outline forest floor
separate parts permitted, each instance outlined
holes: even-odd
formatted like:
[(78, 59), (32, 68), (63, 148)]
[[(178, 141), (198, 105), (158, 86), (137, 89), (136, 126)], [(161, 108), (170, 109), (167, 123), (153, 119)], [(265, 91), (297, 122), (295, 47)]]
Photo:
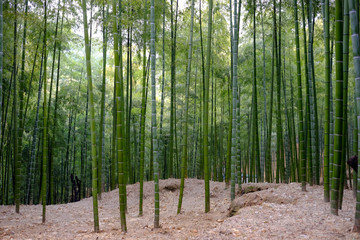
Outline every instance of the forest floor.
[(331, 215), (329, 203), (323, 203), (323, 186), (307, 186), (307, 192), (302, 192), (300, 183), (284, 184), (250, 184), (244, 184), (243, 188), (247, 193), (237, 197), (231, 205), (230, 198), (230, 189), (224, 189), (224, 183), (210, 182), (211, 198), (211, 212), (204, 214), (204, 180), (186, 179), (185, 186), (182, 214), (176, 215), (180, 180), (160, 180), (160, 229), (153, 229), (154, 206), (153, 189), (153, 182), (145, 182), (144, 187), (144, 212), (142, 217), (138, 217), (138, 200), (139, 184), (127, 185), (128, 203), (127, 225), (128, 231), (125, 235), (120, 230), (118, 190), (102, 194), (102, 198), (99, 202), (100, 233), (93, 233), (93, 225), (92, 198), (83, 199), (79, 202), (47, 206), (47, 219), (45, 224), (41, 223), (42, 206), (38, 205), (27, 206), (21, 205), (20, 214), (15, 214), (15, 206), (0, 206), (0, 239), (360, 239), (360, 235), (351, 232), (354, 222), (355, 201), (350, 190), (345, 190), (344, 196), (343, 209), (339, 211), (339, 216)]

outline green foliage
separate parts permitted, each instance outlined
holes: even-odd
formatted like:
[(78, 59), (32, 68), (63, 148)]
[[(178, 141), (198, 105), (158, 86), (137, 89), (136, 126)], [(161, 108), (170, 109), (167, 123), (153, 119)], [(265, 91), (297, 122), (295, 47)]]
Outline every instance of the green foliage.
[[(201, 48), (198, 1), (195, 2), (192, 48), (193, 52), (192, 71), (187, 75), (188, 56), (191, 21), (191, 1), (179, 1), (176, 40), (175, 85), (176, 96), (171, 106), (171, 72), (172, 54), (170, 1), (154, 0), (155, 10), (153, 14), (156, 62), (154, 79), (157, 92), (155, 96), (157, 119), (160, 120), (162, 76), (162, 37), (163, 6), (165, 10), (164, 69), (164, 86), (163, 117), (159, 136), (159, 179), (170, 176), (168, 169), (173, 168), (173, 177), (180, 177), (180, 160), (184, 159), (187, 169), (185, 176), (203, 178), (204, 164), (211, 166), (207, 178), (222, 181), (224, 173), (231, 169), (226, 164), (226, 151), (232, 142), (227, 140), (231, 131), (231, 112), (234, 106), (239, 107), (238, 115), (232, 115), (237, 122), (238, 139), (233, 143), (239, 152), (238, 172), (233, 171), (232, 178), (241, 183), (240, 177), (250, 177), (250, 160), (260, 155), (254, 133), (267, 131), (265, 175), (267, 181), (272, 181), (276, 174), (275, 152), (285, 152), (276, 159), (284, 159), (287, 155), (280, 141), (278, 151), (276, 140), (283, 140), (288, 137), (280, 131), (286, 126), (292, 138), (292, 151), (298, 148), (301, 169), (305, 168), (308, 125), (308, 117), (305, 82), (307, 73), (304, 59), (303, 25), (307, 31), (308, 1), (304, 1), (305, 21), (301, 22), (301, 1), (283, 1), (280, 10), (278, 1), (262, 0), (262, 8), (257, 0), (255, 15), (253, 1), (242, 0), (237, 61), (237, 83), (240, 96), (232, 95), (231, 75), (232, 76), (229, 2), (224, 0), (215, 1), (212, 12), (212, 31), (208, 30), (210, 1), (202, 1), (201, 17), (203, 46), (203, 53)], [(108, 47), (105, 74), (103, 70), (103, 52), (102, 27), (113, 30), (112, 8), (103, 20), (102, 5), (111, 5), (110, 1), (94, 0), (87, 3), (88, 22), (92, 69), (94, 119), (89, 115), (90, 103), (88, 89), (82, 14), (80, 3), (66, 0), (60, 2), (64, 9), (63, 34), (58, 36), (61, 47), (56, 125), (56, 130), (53, 126), (55, 106), (54, 93), (49, 108), (48, 143), (54, 158), (52, 164), (54, 180), (53, 193), (54, 203), (68, 203), (71, 197), (70, 173), (82, 179), (82, 197), (92, 196), (91, 146), (102, 141), (98, 135), (91, 143), (90, 120), (94, 120), (94, 132), (100, 133), (103, 74), (105, 75), (104, 138), (105, 146), (101, 173), (104, 190), (109, 190), (111, 181), (109, 175), (114, 174), (112, 189), (116, 187), (117, 148), (115, 143), (118, 132), (114, 131), (113, 113), (116, 108), (114, 97), (115, 63), (115, 47), (118, 43), (114, 33), (120, 29), (109, 31), (107, 41)], [(29, 1), (30, 7), (26, 16), (24, 4), (18, 4), (17, 15), (17, 33), (14, 37), (14, 0), (4, 2), (2, 91), (0, 149), (1, 173), (1, 204), (14, 204), (13, 171), (4, 171), (14, 168), (12, 159), (14, 118), (14, 93), (14, 59), (18, 70), (16, 80), (19, 80), (22, 56), (21, 52), (25, 18), (27, 20), (24, 73), (24, 100), (30, 97), (23, 131), (20, 170), (23, 176), (20, 186), (20, 201), (25, 202), (28, 179), (33, 179), (31, 194), (32, 203), (38, 204), (40, 195), (41, 159), (44, 153), (42, 136), (46, 126), (42, 108), (37, 114), (38, 91), (43, 48), (44, 12), (42, 1)], [(128, 130), (120, 133), (128, 140), (126, 160), (130, 172), (123, 182), (149, 181), (153, 179), (152, 159), (151, 128), (160, 126), (160, 121), (153, 127), (151, 123), (151, 95), (144, 96), (144, 86), (151, 90), (150, 72), (147, 68), (150, 49), (150, 7), (145, 12), (143, 0), (123, 0), (121, 13), (122, 57), (126, 60), (128, 27), (132, 28), (131, 40), (132, 64), (132, 111), (124, 105), (122, 110), (132, 117), (120, 127)], [(318, 125), (320, 139), (317, 152), (322, 156), (324, 134), (331, 132), (331, 126), (326, 125), (329, 117), (323, 118), (323, 111), (331, 106), (329, 84), (332, 65), (326, 69), (323, 64), (331, 58), (331, 53), (325, 55), (323, 35), (324, 28), (319, 1), (313, 1), (314, 20), (312, 53), (314, 72), (313, 82), (316, 90), (316, 102), (313, 106), (318, 113), (318, 119), (313, 119)], [(57, 67), (59, 50), (54, 53), (55, 32), (58, 1), (51, 0), (48, 6), (46, 37), (47, 41), (48, 62), (54, 62)], [(329, 1), (329, 43), (333, 42), (336, 29), (334, 25), (335, 5)], [(300, 171), (293, 173), (293, 169), (300, 169), (294, 158), (294, 162), (282, 163), (278, 167), (291, 167), (292, 181), (301, 177), (305, 191), (306, 180)], [(293, 99), (303, 101), (290, 110), (291, 81), (301, 74), (302, 78), (294, 83)], [(294, 2), (299, 12), (298, 40), (294, 36)], [(353, 120), (354, 100), (348, 97), (348, 117)], [(279, 41), (279, 29), (281, 36), (276, 55), (273, 50), (274, 28)], [(122, 84), (126, 85), (127, 67), (124, 63), (118, 74), (124, 75)], [(348, 96), (353, 96), (355, 87), (354, 81), (349, 81)], [(354, 77), (353, 60), (349, 59), (349, 79)], [(27, 159), (34, 152), (34, 172), (30, 172), (31, 163)], [(172, 109), (174, 118), (174, 131), (170, 130), (170, 117)], [(33, 140), (36, 117), (39, 123), (37, 136)], [(166, 165), (171, 151), (174, 155), (172, 165)], [(202, 74), (202, 66), (208, 63), (205, 80)], [(264, 71), (266, 94), (263, 94), (262, 75)], [(269, 119), (275, 112), (279, 113), (277, 121)], [(324, 152), (331, 154), (328, 140)], [(170, 150), (170, 133), (175, 141)], [(273, 25), (273, 13), (277, 18), (277, 27)], [(282, 93), (284, 89), (287, 96), (287, 107)], [(255, 103), (251, 98), (256, 90), (257, 94)], [(254, 60), (256, 60), (256, 77), (254, 78)], [(120, 92), (120, 97), (127, 101), (127, 96)], [(263, 134), (258, 134), (260, 143), (264, 139)], [(257, 27), (263, 19), (264, 29)], [(18, 50), (13, 56), (14, 42)], [(254, 21), (257, 28), (254, 42)], [(15, 96), (20, 97), (18, 84)], [(43, 92), (39, 99), (42, 104), (44, 96)], [(272, 71), (273, 65), (281, 69)], [(20, 103), (16, 101), (16, 107), (20, 110)], [(55, 66), (54, 80), (58, 74)], [(205, 109), (203, 97), (207, 97)], [(266, 131), (263, 128), (266, 115)], [(50, 81), (50, 66), (47, 75)], [(208, 118), (205, 128), (205, 113)], [(294, 123), (289, 123), (290, 118), (294, 118)], [(262, 49), (264, 43), (264, 65)], [(350, 129), (355, 126), (349, 121)], [(48, 84), (46, 94), (50, 93)], [(281, 12), (281, 24), (278, 18)], [(301, 55), (297, 56), (297, 47)], [(280, 91), (275, 84), (280, 84)], [(37, 59), (34, 63), (37, 48)], [(332, 170), (329, 164), (329, 175)], [(334, 68), (333, 75), (338, 72)], [(257, 107), (257, 115), (253, 110)], [(285, 116), (285, 108), (289, 117)], [(145, 105), (148, 111), (143, 111)]]

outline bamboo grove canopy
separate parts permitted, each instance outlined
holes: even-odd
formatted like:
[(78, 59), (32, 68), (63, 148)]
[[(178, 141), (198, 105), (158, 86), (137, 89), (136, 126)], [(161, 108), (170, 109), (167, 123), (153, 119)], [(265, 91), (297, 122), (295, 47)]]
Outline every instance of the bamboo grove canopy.
[(159, 179), (179, 178), (181, 182), (177, 214), (181, 213), (186, 178), (196, 178), (205, 180), (205, 213), (210, 211), (210, 180), (224, 182), (224, 187), (231, 189), (231, 201), (240, 192), (242, 183), (251, 182), (301, 183), (301, 191), (306, 191), (307, 185), (324, 185), (324, 202), (329, 202), (331, 213), (337, 215), (342, 206), (344, 188), (350, 185), (353, 189), (356, 206), (354, 231), (360, 231), (360, 184), (357, 177), (358, 133), (360, 121), (360, 67), (359, 0), (293, 0), (289, 1), (261, 0), (79, 0), (75, 1), (63, 0), (0, 0), (0, 204), (14, 204), (17, 213), (21, 213), (21, 204), (42, 204), (42, 221), (46, 223), (46, 205), (73, 202), (92, 196), (95, 232), (100, 231), (98, 207), (103, 192), (119, 188), (119, 202), (121, 229), (126, 232), (127, 184), (139, 182), (139, 216), (143, 216), (144, 181), (154, 181), (154, 227), (159, 228), (161, 221)]

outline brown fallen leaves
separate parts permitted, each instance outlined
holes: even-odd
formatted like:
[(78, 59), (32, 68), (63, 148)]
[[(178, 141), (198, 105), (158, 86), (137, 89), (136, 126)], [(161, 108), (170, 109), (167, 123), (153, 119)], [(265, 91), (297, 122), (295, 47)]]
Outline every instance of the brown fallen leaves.
[(47, 224), (41, 224), (41, 206), (21, 206), (21, 215), (15, 214), (13, 206), (0, 206), (0, 239), (360, 239), (359, 235), (351, 232), (354, 219), (355, 201), (352, 196), (351, 190), (345, 190), (343, 210), (339, 211), (339, 216), (330, 215), (329, 204), (323, 202), (323, 186), (308, 187), (308, 192), (302, 192), (299, 184), (243, 184), (243, 194), (238, 196), (231, 204), (229, 199), (230, 189), (224, 189), (225, 183), (211, 182), (211, 213), (204, 214), (204, 184), (202, 180), (192, 179), (186, 179), (181, 215), (176, 215), (180, 180), (170, 179), (160, 181), (161, 200), (160, 229), (153, 229), (154, 205), (154, 191), (153, 182), (145, 182), (144, 187), (144, 210), (142, 218), (138, 216), (138, 200), (139, 184), (127, 185), (128, 195), (128, 212), (127, 217), (128, 233), (124, 234), (120, 230), (118, 190), (102, 194), (102, 198), (99, 202), (100, 233), (93, 233), (92, 210), (92, 199), (88, 198), (75, 203), (59, 205), (52, 205), (47, 207)]

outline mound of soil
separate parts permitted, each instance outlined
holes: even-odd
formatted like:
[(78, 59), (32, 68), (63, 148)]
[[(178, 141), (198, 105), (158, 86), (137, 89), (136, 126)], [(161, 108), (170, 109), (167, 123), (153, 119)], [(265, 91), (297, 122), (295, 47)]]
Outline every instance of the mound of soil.
[[(241, 208), (246, 207), (263, 204), (264, 202), (281, 204), (288, 203), (294, 203), (297, 199), (290, 196), (285, 197), (274, 193), (273, 189), (277, 189), (280, 185), (278, 184), (259, 183), (255, 184), (244, 184), (242, 187), (242, 195), (239, 196), (232, 201), (229, 210), (227, 217), (231, 217), (236, 215)], [(263, 190), (272, 189), (269, 191), (265, 191)], [(265, 192), (258, 193), (259, 191), (263, 191)]]
[(154, 209), (154, 182), (144, 182), (144, 207), (143, 216), (138, 217), (139, 191), (139, 184), (127, 185), (128, 202), (127, 226), (128, 230), (126, 234), (121, 232), (119, 212), (118, 191), (103, 193), (99, 205), (100, 233), (93, 233), (93, 225), (92, 198), (84, 199), (79, 202), (47, 206), (47, 223), (41, 224), (42, 207), (39, 205), (21, 206), (19, 214), (15, 214), (15, 206), (0, 206), (0, 239), (360, 239), (359, 235), (351, 232), (354, 223), (355, 201), (352, 196), (351, 190), (345, 190), (344, 195), (343, 210), (339, 211), (339, 216), (331, 216), (329, 203), (323, 203), (323, 186), (307, 187), (308, 192), (302, 192), (300, 183), (272, 185), (267, 183), (243, 185), (243, 189), (248, 194), (238, 195), (231, 205), (230, 198), (230, 189), (225, 189), (225, 183), (210, 182), (211, 200), (211, 206), (210, 213), (204, 213), (204, 180), (190, 179), (186, 180), (181, 214), (176, 215), (178, 200), (180, 180), (174, 179), (160, 180), (160, 220), (161, 228), (153, 229)]
[(244, 194), (246, 194), (252, 192), (260, 191), (265, 190), (271, 188), (277, 189), (280, 185), (279, 184), (269, 183), (257, 183), (255, 184), (251, 183), (247, 183), (249, 184), (244, 184), (242, 185), (242, 189), (241, 193)]
[(179, 181), (175, 179), (170, 179), (164, 183), (164, 186), (160, 186), (160, 192), (163, 193), (167, 191), (175, 192), (176, 191), (180, 189), (180, 181)]

